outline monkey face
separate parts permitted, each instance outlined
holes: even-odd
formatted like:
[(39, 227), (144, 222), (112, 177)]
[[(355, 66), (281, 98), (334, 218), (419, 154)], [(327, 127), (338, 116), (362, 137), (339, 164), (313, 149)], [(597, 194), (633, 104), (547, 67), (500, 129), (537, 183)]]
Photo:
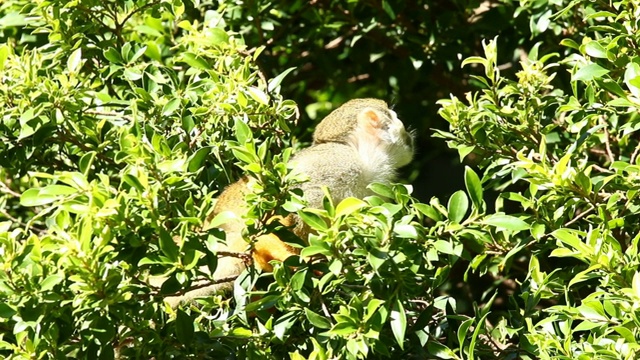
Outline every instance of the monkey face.
[(413, 157), (414, 149), (413, 137), (405, 128), (402, 122), (398, 119), (397, 114), (391, 109), (387, 110), (388, 116), (384, 124), (380, 133), (381, 140), (385, 143), (388, 148), (389, 155), (398, 168), (399, 167), (409, 164)]

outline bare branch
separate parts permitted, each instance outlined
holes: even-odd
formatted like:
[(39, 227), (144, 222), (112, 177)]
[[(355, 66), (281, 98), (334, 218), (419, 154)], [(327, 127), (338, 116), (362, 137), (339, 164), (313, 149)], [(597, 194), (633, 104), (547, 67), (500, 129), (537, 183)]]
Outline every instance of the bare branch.
[(10, 188), (4, 182), (0, 181), (0, 191), (6, 194), (8, 194), (14, 197), (20, 198), (21, 194), (16, 192)]
[(564, 227), (568, 227), (586, 216), (587, 215), (591, 213), (595, 208), (596, 207), (592, 207), (584, 211), (578, 215), (573, 219), (565, 224), (564, 223)]
[(610, 144), (610, 140), (609, 142), (610, 135), (608, 131), (607, 124), (601, 118), (601, 123), (605, 124), (604, 125), (605, 141), (605, 147), (610, 163), (612, 163), (615, 161), (615, 157), (611, 149)]
[(630, 160), (630, 164), (635, 164), (639, 153), (640, 153), (640, 141), (639, 141), (634, 150), (631, 156)]

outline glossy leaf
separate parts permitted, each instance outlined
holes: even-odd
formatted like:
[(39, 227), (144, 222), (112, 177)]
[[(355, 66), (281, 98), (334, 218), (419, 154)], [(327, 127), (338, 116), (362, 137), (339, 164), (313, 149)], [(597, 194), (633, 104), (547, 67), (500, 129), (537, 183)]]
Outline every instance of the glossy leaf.
[(454, 193), (450, 198), (448, 204), (447, 209), (449, 216), (449, 220), (453, 222), (458, 223), (462, 221), (467, 213), (469, 203), (467, 195), (461, 190)]

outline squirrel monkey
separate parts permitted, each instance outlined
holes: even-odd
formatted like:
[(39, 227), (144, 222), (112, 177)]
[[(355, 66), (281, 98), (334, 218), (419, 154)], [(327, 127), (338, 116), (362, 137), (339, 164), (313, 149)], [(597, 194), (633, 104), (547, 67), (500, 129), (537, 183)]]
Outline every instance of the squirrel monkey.
[[(296, 154), (291, 160), (292, 171), (305, 175), (309, 180), (299, 185), (309, 206), (315, 208), (322, 208), (323, 186), (327, 187), (335, 204), (348, 197), (363, 198), (373, 193), (366, 187), (373, 182), (388, 183), (394, 179), (396, 169), (409, 163), (413, 156), (413, 139), (395, 113), (381, 100), (368, 98), (351, 100), (339, 107), (322, 120), (314, 132), (312, 145)], [(219, 197), (211, 217), (225, 211), (232, 211), (237, 217), (220, 227), (227, 233), (226, 244), (219, 243), (217, 251), (236, 252), (246, 252), (248, 245), (241, 235), (245, 225), (242, 217), (246, 210), (245, 194), (250, 191), (249, 182), (255, 180), (245, 177), (226, 188)], [(299, 252), (282, 241), (273, 233), (258, 237), (252, 253), (255, 266), (266, 271), (271, 271), (270, 260), (282, 261)], [(244, 262), (239, 258), (224, 256), (219, 259), (213, 279), (234, 278), (246, 268)], [(182, 296), (167, 299), (171, 305), (230, 289), (231, 283), (227, 282), (193, 290)], [(308, 229), (297, 215), (292, 214), (280, 221), (286, 226), (291, 226), (296, 235), (306, 241)]]

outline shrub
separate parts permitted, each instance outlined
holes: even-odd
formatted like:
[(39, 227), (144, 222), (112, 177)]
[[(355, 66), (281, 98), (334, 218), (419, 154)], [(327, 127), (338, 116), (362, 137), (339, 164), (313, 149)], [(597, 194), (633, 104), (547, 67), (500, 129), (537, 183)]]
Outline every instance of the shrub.
[[(640, 281), (638, 249), (638, 205), (636, 176), (640, 143), (638, 139), (638, 56), (631, 50), (638, 45), (634, 28), (637, 18), (631, 3), (620, 2), (611, 7), (606, 4), (573, 2), (554, 17), (561, 18), (570, 14), (588, 19), (580, 40), (568, 38), (562, 41), (568, 54), (551, 63), (559, 54), (540, 54), (536, 45), (523, 62), (516, 81), (501, 77), (496, 60), (497, 47), (493, 40), (485, 44), (485, 57), (468, 58), (464, 63), (483, 66), (486, 76), (477, 78), (486, 89), (468, 95), (464, 102), (455, 97), (441, 101), (441, 114), (450, 124), (452, 132), (439, 134), (463, 155), (475, 152), (482, 160), (484, 186), (501, 190), (496, 206), (497, 212), (516, 205), (521, 212), (517, 215), (531, 230), (513, 236), (497, 236), (482, 241), (480, 236), (470, 241), (485, 248), (471, 260), (471, 268), (481, 272), (489, 271), (518, 280), (518, 286), (502, 324), (493, 330), (503, 334), (518, 333), (520, 346), (541, 359), (609, 358), (614, 359), (633, 359), (638, 351), (639, 325), (636, 308)], [(571, 74), (570, 87), (566, 89), (555, 85), (555, 77), (567, 71)]]
[[(312, 358), (592, 358), (633, 359), (638, 351), (638, 226), (637, 180), (640, 140), (635, 136), (640, 89), (633, 3), (570, 2), (561, 6), (543, 1), (523, 4), (517, 11), (528, 14), (531, 32), (549, 41), (528, 48), (515, 80), (503, 75), (498, 44), (526, 43), (519, 32), (503, 42), (484, 41), (484, 53), (461, 62), (483, 89), (441, 101), (440, 113), (451, 129), (436, 133), (464, 158), (472, 153), (481, 172), (465, 167), (464, 188), (443, 201), (434, 198), (424, 204), (412, 196), (412, 186), (372, 184), (376, 196), (333, 203), (328, 196), (323, 209), (306, 209), (292, 186), (299, 180), (289, 175), (285, 162), (299, 144), (290, 137), (297, 118), (296, 104), (279, 94), (288, 69), (268, 79), (256, 64), (264, 48), (245, 45), (237, 31), (243, 8), (224, 1), (215, 12), (206, 4), (175, 1), (96, 2), (91, 0), (30, 2), (13, 0), (0, 7), (0, 78), (0, 140), (0, 208), (6, 221), (0, 222), (0, 355), (9, 358)], [(233, 294), (213, 296), (173, 309), (164, 304), (163, 297), (183, 293), (208, 277), (218, 264), (213, 245), (225, 237), (215, 226), (222, 218), (204, 226), (217, 195), (227, 184), (248, 173), (258, 179), (257, 193), (249, 197), (247, 240), (277, 228), (267, 218), (295, 210), (315, 231), (300, 254), (313, 260), (305, 262), (293, 257), (266, 275), (250, 268), (235, 280)], [(476, 275), (492, 279), (492, 285), (468, 284), (476, 304), (456, 297), (455, 272), (462, 268), (468, 282)], [(362, 24), (376, 23), (372, 7), (356, 8), (368, 16)], [(487, 202), (486, 189), (500, 191), (496, 204)], [(385, 22), (381, 34), (394, 37), (394, 22)], [(166, 279), (160, 288), (149, 285), (149, 277), (157, 275)], [(400, 11), (395, 3), (382, 2), (386, 15)], [(341, 15), (326, 20), (339, 30)], [(564, 49), (552, 42), (565, 34)]]

